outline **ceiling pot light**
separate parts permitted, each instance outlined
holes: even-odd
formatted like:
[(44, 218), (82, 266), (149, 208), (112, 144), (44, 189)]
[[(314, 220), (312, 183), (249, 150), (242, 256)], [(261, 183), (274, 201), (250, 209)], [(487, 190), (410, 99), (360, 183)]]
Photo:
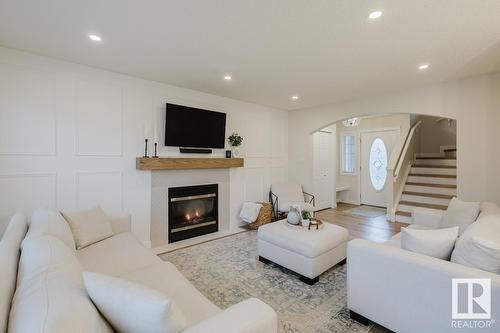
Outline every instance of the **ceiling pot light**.
[(232, 76), (228, 75), (225, 75), (224, 78), (224, 80), (228, 81), (232, 80)]
[(300, 98), (296, 95), (295, 95), (290, 98), (293, 100), (297, 100)]
[(89, 36), (88, 34), (88, 38), (92, 40), (93, 41), (97, 42), (101, 42), (102, 40), (103, 39), (99, 36), (94, 34), (90, 34)]
[(424, 70), (428, 69), (430, 65), (428, 64), (421, 64), (423, 65), (419, 65), (418, 68), (420, 70)]
[(373, 19), (372, 20), (380, 18), (382, 15), (383, 14), (382, 11), (374, 11), (369, 14), (369, 19)]

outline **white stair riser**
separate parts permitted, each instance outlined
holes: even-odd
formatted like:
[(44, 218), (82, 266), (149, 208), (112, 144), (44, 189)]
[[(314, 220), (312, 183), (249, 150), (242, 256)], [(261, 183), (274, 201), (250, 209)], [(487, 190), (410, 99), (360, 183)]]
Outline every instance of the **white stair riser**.
[(440, 153), (416, 153), (416, 157), (435, 157), (439, 158), (440, 157), (444, 157), (444, 155)]
[(407, 182), (424, 183), (436, 184), (455, 185), (457, 184), (457, 179), (455, 178), (441, 178), (435, 177), (415, 176), (410, 176), (407, 178)]
[(394, 219), (398, 222), (404, 223), (408, 223), (408, 224), (412, 223), (412, 218), (410, 217), (400, 215), (396, 215), (396, 219)]
[(413, 211), (414, 206), (410, 206), (398, 204), (397, 210), (400, 211), (408, 212), (412, 213)]
[(436, 194), (455, 195), (456, 197), (457, 192), (456, 188), (447, 188), (433, 187), (425, 186), (409, 185), (405, 185), (404, 190), (405, 191), (413, 192), (428, 193)]
[(422, 174), (443, 175), (456, 175), (457, 172), (456, 169), (442, 168), (428, 168), (416, 167), (412, 167), (410, 173)]
[(457, 164), (455, 159), (416, 159), (415, 164), (416, 165), (421, 165), (450, 166), (456, 166)]
[(403, 194), (401, 200), (403, 201), (407, 201), (419, 203), (432, 204), (443, 205), (447, 206), (449, 203), (451, 199), (435, 198), (413, 195)]

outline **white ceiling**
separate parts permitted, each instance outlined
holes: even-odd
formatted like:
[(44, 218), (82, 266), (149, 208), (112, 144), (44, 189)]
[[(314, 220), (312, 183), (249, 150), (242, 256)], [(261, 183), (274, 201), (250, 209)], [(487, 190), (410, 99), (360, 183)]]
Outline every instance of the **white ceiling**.
[[(396, 89), (400, 89), (474, 74), (500, 70), (500, 0), (494, 0), (309, 0), (95, 0), (0, 0), (0, 45), (11, 47), (157, 81), (288, 110), (313, 106)], [(383, 10), (383, 16), (377, 21), (368, 20), (367, 15), (375, 9)], [(97, 45), (86, 37), (90, 32), (102, 36), (103, 42)], [(416, 69), (420, 63), (431, 63), (431, 68), (424, 73)], [(229, 72), (234, 79), (229, 83), (222, 79)], [(289, 98), (295, 94), (301, 96), (297, 102)]]

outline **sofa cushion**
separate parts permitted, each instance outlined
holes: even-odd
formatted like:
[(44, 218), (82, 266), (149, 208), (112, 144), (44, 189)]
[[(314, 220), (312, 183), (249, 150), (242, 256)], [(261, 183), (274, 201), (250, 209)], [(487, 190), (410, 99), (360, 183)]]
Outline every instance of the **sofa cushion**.
[(67, 221), (73, 234), (77, 249), (81, 249), (87, 246), (113, 236), (113, 229), (109, 218), (105, 214), (99, 206), (93, 208), (88, 210), (76, 212), (63, 213), (64, 217)]
[(96, 272), (113, 276), (119, 276), (128, 272), (136, 270), (162, 261), (147, 248), (142, 245), (130, 232), (115, 235), (111, 237), (77, 251), (78, 258), (86, 271)]
[(480, 202), (466, 202), (454, 197), (451, 201), (443, 217), (441, 228), (448, 228), (458, 226), (459, 228), (459, 235), (461, 235), (469, 225), (473, 223), (477, 219), (480, 209)]
[(174, 265), (168, 262), (161, 261), (160, 263), (149, 266), (139, 270), (122, 275), (122, 278), (144, 285), (150, 288), (158, 290), (166, 295), (175, 302), (182, 312), (186, 320), (187, 327), (190, 327), (221, 312), (219, 308), (212, 303), (193, 286), (178, 270)]
[(31, 219), (25, 241), (32, 238), (47, 235), (53, 236), (61, 240), (71, 249), (75, 250), (75, 244), (71, 230), (66, 220), (62, 217), (60, 213), (46, 209), (41, 208), (34, 211)]
[(452, 254), (451, 261), (463, 265), (480, 269), (498, 274), (500, 274), (500, 216), (492, 215), (487, 215), (471, 225), (462, 235), (457, 242), (454, 250)]
[(84, 272), (83, 276), (86, 288), (89, 295), (96, 306), (114, 328), (119, 332), (177, 333), (186, 327), (184, 316), (174, 302), (161, 292), (130, 281), (97, 273)]
[(495, 215), (499, 217), (500, 217), (500, 208), (496, 203), (490, 202), (481, 202), (480, 207), (480, 213), (477, 220), (490, 215)]
[(401, 248), (407, 250), (445, 260), (449, 260), (455, 243), (458, 236), (459, 227), (450, 227), (452, 228), (438, 229), (430, 229), (426, 230), (422, 229), (414, 229), (404, 228), (401, 232)]
[(7, 324), (12, 300), (15, 290), (18, 264), (20, 253), (20, 245), (27, 231), (27, 220), (25, 216), (21, 214), (15, 214), (8, 224), (4, 233), (0, 241), (0, 269), (1, 273), (0, 284), (0, 333), (5, 333), (7, 329)]
[(24, 242), (19, 267), (18, 282), (12, 305), (9, 320), (9, 332), (14, 333), (36, 332), (55, 333), (113, 332), (111, 328), (101, 316), (87, 295), (82, 278), (82, 269), (73, 250), (60, 240), (49, 235), (30, 239)]
[[(390, 237), (392, 238), (383, 244), (387, 245), (392, 247), (401, 248), (401, 232), (400, 232)], [(436, 229), (425, 225), (415, 224), (411, 224), (403, 228), (411, 229), (423, 230)]]

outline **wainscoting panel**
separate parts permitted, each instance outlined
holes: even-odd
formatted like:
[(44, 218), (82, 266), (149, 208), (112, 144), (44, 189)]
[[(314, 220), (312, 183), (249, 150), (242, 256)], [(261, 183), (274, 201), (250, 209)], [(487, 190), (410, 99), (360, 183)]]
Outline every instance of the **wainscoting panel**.
[(55, 79), (41, 72), (25, 68), (0, 63), (0, 155), (56, 155), (56, 120), (55, 97)]
[(76, 110), (76, 155), (99, 156), (121, 156), (123, 149), (123, 124), (122, 87), (81, 81), (77, 83)]
[(52, 173), (44, 174), (6, 174), (0, 175), (0, 196), (1, 200), (0, 209), (0, 221), (8, 218), (13, 214), (17, 212), (23, 212), (29, 216), (35, 208), (42, 207), (55, 209), (57, 205), (57, 175)]
[(121, 171), (96, 171), (90, 172), (86, 171), (84, 172), (77, 172), (75, 176), (76, 192), (76, 204), (78, 209), (87, 209), (100, 204), (104, 211), (111, 212), (119, 212), (123, 211), (123, 176)]

